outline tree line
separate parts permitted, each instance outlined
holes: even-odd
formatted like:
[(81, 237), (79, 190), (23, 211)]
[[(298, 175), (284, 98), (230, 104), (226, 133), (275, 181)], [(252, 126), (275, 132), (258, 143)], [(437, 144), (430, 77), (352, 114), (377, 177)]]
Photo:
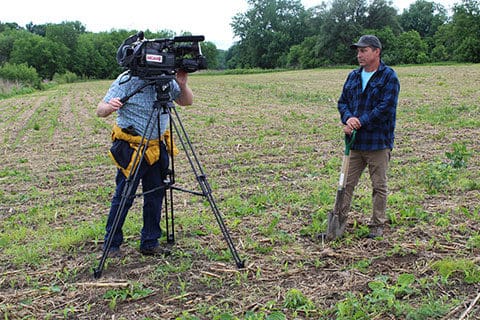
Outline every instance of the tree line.
[(438, 3), (424, 0), (418, 0), (399, 14), (390, 0), (335, 0), (307, 9), (303, 7), (300, 0), (248, 0), (249, 8), (246, 12), (235, 15), (231, 24), (235, 34), (240, 40), (226, 52), (227, 67), (232, 68), (311, 68), (356, 63), (355, 56), (348, 47), (363, 34), (376, 34), (380, 39), (384, 48), (382, 58), (387, 64), (420, 64), (430, 62), (451, 61), (480, 63), (480, 9), (479, 0), (464, 0), (454, 5), (450, 15), (444, 6)]
[[(92, 33), (85, 30), (85, 26), (78, 21), (56, 24), (34, 25), (30, 23), (24, 28), (15, 23), (0, 23), (0, 66), (11, 71), (12, 65), (33, 68), (42, 79), (52, 79), (56, 75), (70, 73), (86, 79), (113, 79), (122, 71), (116, 60), (116, 51), (123, 41), (133, 34), (137, 34), (137, 30), (113, 30), (109, 32)], [(171, 38), (174, 36), (173, 32), (167, 30), (156, 32), (145, 30), (145, 37), (149, 39)], [(209, 56), (214, 56), (217, 50), (214, 44), (208, 42), (203, 44), (202, 49)], [(0, 78), (2, 73), (0, 69)]]
[[(304, 8), (300, 0), (246, 0), (249, 6), (246, 12), (236, 14), (232, 19), (231, 26), (238, 41), (226, 51), (217, 49), (213, 43), (206, 41), (202, 43), (202, 50), (207, 59), (209, 69), (240, 69), (259, 68), (264, 69), (287, 68), (297, 68), (301, 69), (350, 64), (356, 64), (355, 56), (348, 47), (363, 34), (376, 34), (380, 39), (384, 47), (382, 58), (387, 64), (419, 64), (429, 62), (451, 61), (480, 63), (480, 0), (464, 0), (454, 5), (450, 14), (442, 4), (424, 0), (418, 0), (400, 14), (390, 0), (332, 0), (311, 8)], [(116, 61), (116, 52), (120, 44), (138, 30), (116, 30), (96, 33), (88, 32), (80, 21), (66, 21), (59, 24), (35, 25), (31, 23), (23, 27), (14, 22), (0, 23), (0, 78), (13, 78), (28, 74), (43, 79), (51, 79), (58, 75), (69, 74), (88, 79), (110, 79), (116, 77), (121, 70)], [(145, 38), (172, 38), (174, 33), (168, 30), (153, 32), (145, 29)]]

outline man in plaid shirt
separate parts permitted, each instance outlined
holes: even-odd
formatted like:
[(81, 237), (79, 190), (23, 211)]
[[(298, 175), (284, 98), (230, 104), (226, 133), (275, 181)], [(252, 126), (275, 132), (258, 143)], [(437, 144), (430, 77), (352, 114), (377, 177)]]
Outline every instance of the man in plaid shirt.
[(399, 80), (394, 70), (384, 64), (381, 58), (382, 45), (378, 38), (372, 35), (363, 35), (351, 48), (357, 50), (357, 59), (360, 67), (349, 74), (338, 102), (338, 109), (344, 126), (343, 130), (346, 135), (351, 135), (353, 130), (357, 130), (354, 144), (351, 146), (350, 162), (345, 189), (345, 195), (341, 212), (341, 220), (345, 221), (350, 209), (354, 188), (355, 188), (364, 169), (368, 167), (373, 190), (372, 196), (373, 208), (373, 213), (370, 223), (370, 231), (369, 238), (374, 238), (382, 236), (384, 227), (387, 221), (386, 214), (387, 192), (387, 171), (390, 154), (394, 144), (394, 134), (396, 118), (396, 110), (400, 88)]

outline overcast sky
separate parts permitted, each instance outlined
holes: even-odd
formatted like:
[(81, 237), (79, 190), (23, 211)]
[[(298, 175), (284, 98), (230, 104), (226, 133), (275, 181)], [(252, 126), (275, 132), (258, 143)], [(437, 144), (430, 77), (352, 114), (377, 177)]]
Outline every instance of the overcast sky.
[[(15, 22), (23, 27), (30, 22), (34, 24), (55, 23), (60, 23), (64, 21), (79, 21), (86, 27), (87, 31), (97, 32), (117, 29), (158, 31), (167, 29), (179, 34), (183, 31), (188, 31), (195, 35), (204, 35), (206, 41), (212, 42), (220, 49), (228, 49), (235, 41), (230, 24), (235, 14), (247, 12), (248, 6), (246, 0), (161, 0), (153, 1), (123, 0), (81, 0), (77, 1), (61, 0), (3, 0), (0, 12), (0, 22)], [(393, 2), (400, 13), (416, 0), (402, 0)], [(301, 0), (306, 9), (321, 4), (322, 0)], [(448, 9), (461, 0), (437, 0), (436, 3), (441, 3)]]

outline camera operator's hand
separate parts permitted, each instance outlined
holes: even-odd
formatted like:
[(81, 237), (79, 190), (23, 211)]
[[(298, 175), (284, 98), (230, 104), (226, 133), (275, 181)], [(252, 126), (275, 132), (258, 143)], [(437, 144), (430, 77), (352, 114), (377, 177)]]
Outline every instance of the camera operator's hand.
[(187, 85), (188, 77), (188, 73), (181, 69), (179, 69), (176, 74), (176, 78), (177, 82), (181, 88), (182, 88)]
[(123, 105), (123, 104), (120, 99), (121, 98), (112, 98), (108, 103), (103, 101), (100, 102), (97, 108), (97, 116), (102, 117), (106, 117), (112, 113), (120, 109)]
[(181, 90), (180, 96), (174, 101), (178, 103), (178, 104), (182, 106), (191, 105), (193, 102), (193, 93), (191, 89), (189, 87), (187, 83), (188, 79), (188, 74), (186, 71), (179, 69), (177, 72), (176, 76), (176, 80)]
[(116, 111), (122, 107), (123, 105), (123, 104), (120, 99), (121, 98), (112, 98), (109, 102), (108, 104), (110, 105), (113, 111), (112, 112)]

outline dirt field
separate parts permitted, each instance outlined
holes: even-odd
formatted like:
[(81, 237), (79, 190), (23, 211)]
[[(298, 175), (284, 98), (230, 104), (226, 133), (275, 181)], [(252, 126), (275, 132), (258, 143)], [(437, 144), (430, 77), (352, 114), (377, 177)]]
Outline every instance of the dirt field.
[[(101, 254), (104, 225), (114, 187), (115, 170), (107, 155), (112, 118), (100, 119), (95, 116), (96, 105), (108, 88), (110, 81), (102, 81), (63, 85), (50, 90), (0, 101), (1, 164), (0, 169), (0, 313), (3, 319), (480, 319), (480, 156), (479, 84), (480, 65), (396, 68), (402, 85), (398, 109), (397, 136), (390, 169), (388, 213), (391, 223), (383, 239), (364, 239), (371, 210), (371, 192), (368, 179), (364, 176), (357, 189), (345, 237), (333, 243), (323, 243), (315, 236), (325, 228), (325, 215), (333, 206), (343, 147), (336, 101), (349, 69), (299, 71), (250, 75), (191, 75), (190, 82), (196, 98), (194, 106), (179, 108), (180, 115), (210, 182), (217, 204), (245, 266), (237, 269), (207, 202), (199, 196), (175, 191), (175, 242), (170, 256), (163, 258), (144, 257), (138, 251), (142, 203), (139, 198), (130, 212), (124, 229), (126, 238), (122, 257), (107, 260), (102, 277), (94, 280), (93, 273)], [(196, 189), (195, 177), (182, 153), (175, 161), (178, 187)]]

